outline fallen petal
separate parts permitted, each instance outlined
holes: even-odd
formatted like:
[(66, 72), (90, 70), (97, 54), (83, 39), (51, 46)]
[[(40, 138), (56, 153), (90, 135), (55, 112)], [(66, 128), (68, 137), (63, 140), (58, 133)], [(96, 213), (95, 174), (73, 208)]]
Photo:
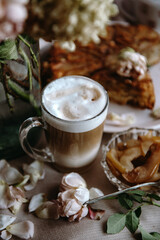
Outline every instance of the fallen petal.
[(10, 188), (9, 187), (5, 182), (1, 180), (0, 183), (0, 209), (6, 209), (12, 206), (13, 206), (13, 205), (15, 201), (15, 200), (12, 196), (10, 192)]
[(58, 202), (56, 201), (46, 201), (48, 202), (44, 202), (36, 211), (36, 216), (40, 218), (47, 219), (58, 219), (59, 217), (59, 209)]
[(105, 210), (98, 209), (94, 209), (89, 206), (88, 207), (89, 213), (89, 217), (93, 220), (100, 220), (103, 216), (105, 212)]
[(23, 165), (23, 169), (26, 174), (30, 175), (30, 182), (29, 184), (24, 186), (24, 189), (28, 191), (28, 190), (32, 190), (36, 185), (38, 181), (39, 180), (43, 179), (45, 175), (44, 167), (44, 163), (39, 161), (35, 161), (29, 165), (25, 164)]
[(33, 212), (34, 211), (42, 205), (46, 200), (45, 194), (44, 193), (40, 193), (38, 194), (33, 196), (30, 201), (29, 205), (28, 209), (29, 207), (29, 212)]
[(13, 214), (17, 214), (20, 209), (22, 205), (22, 203), (25, 203), (29, 201), (25, 198), (25, 194), (24, 191), (20, 188), (12, 186), (9, 187), (10, 191), (10, 195), (13, 197), (11, 198), (15, 200), (13, 205), (10, 208), (10, 209)]
[(100, 189), (92, 187), (89, 191), (90, 197), (88, 198), (93, 199), (99, 197), (104, 195), (104, 194)]
[(0, 214), (0, 230), (2, 230), (6, 228), (7, 226), (11, 224), (15, 221), (16, 217), (10, 216), (11, 215)]
[(11, 239), (12, 235), (12, 233), (11, 235), (8, 231), (4, 230), (1, 232), (1, 237), (3, 240), (7, 240)]
[(14, 204), (11, 208), (10, 206), (10, 211), (14, 214), (16, 215), (19, 211), (22, 205), (22, 202), (17, 201), (16, 200)]
[(34, 232), (34, 224), (30, 221), (25, 221), (17, 223), (7, 226), (6, 230), (10, 233), (20, 238), (25, 239), (33, 238)]
[(1, 160), (0, 163), (0, 180), (2, 180), (6, 182), (6, 183), (10, 185), (18, 183), (22, 181), (23, 179), (23, 175), (15, 168), (10, 166), (6, 160)]
[(15, 186), (19, 187), (23, 187), (25, 184), (26, 186), (26, 184), (30, 178), (30, 176), (29, 175), (25, 175), (23, 178), (23, 179), (20, 183)]
[(21, 188), (12, 186), (10, 186), (9, 189), (10, 189), (10, 193), (13, 199), (15, 199), (15, 201), (13, 205), (13, 206), (10, 207), (10, 209), (13, 214), (17, 214), (20, 209), (22, 205), (22, 203), (25, 203), (29, 201), (25, 198), (25, 194), (24, 192)]

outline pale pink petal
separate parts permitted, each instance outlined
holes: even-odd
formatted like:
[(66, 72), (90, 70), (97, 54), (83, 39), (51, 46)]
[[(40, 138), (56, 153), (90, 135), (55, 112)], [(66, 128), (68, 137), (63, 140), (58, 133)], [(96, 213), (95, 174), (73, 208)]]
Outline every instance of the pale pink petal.
[(105, 214), (105, 210), (98, 209), (94, 209), (89, 206), (88, 207), (89, 213), (89, 217), (93, 220), (100, 220), (103, 216)]
[(1, 232), (1, 233), (0, 237), (4, 240), (8, 240), (12, 238), (12, 233), (11, 235), (8, 231), (4, 230)]
[(68, 218), (69, 222), (78, 221), (79, 221), (83, 218), (87, 216), (88, 212), (88, 207), (84, 206), (83, 206), (80, 211), (76, 214), (71, 216)]
[(15, 168), (10, 166), (6, 160), (0, 160), (0, 179), (6, 182), (6, 183), (10, 185), (14, 184), (19, 183), (23, 180), (23, 175)]
[(14, 235), (20, 238), (25, 239), (33, 238), (34, 232), (34, 224), (30, 221), (24, 221), (22, 222), (21, 222), (9, 225), (6, 229), (7, 231), (13, 235)]
[(28, 209), (29, 207), (29, 212), (33, 212), (34, 211), (38, 208), (46, 201), (46, 197), (44, 193), (40, 193), (35, 195), (31, 198), (29, 205), (29, 206)]
[(9, 186), (3, 181), (0, 181), (0, 209), (6, 209), (14, 205), (15, 199), (11, 194)]
[(58, 219), (59, 217), (59, 207), (57, 201), (47, 201), (43, 203), (42, 204), (37, 210), (36, 208), (36, 216), (40, 217), (38, 218), (49, 219)]
[(71, 199), (71, 200), (65, 202), (65, 204), (63, 206), (63, 211), (65, 216), (68, 217), (75, 214), (80, 210), (82, 206), (78, 203), (77, 202), (75, 199)]
[(72, 188), (85, 187), (87, 186), (85, 181), (78, 173), (72, 172), (68, 174), (65, 174), (62, 179), (60, 187), (60, 191), (64, 191)]
[(25, 197), (25, 193), (24, 192), (21, 188), (11, 186), (9, 187), (10, 191), (10, 195), (12, 196), (12, 199), (16, 199), (15, 200), (14, 204), (10, 207), (10, 209), (13, 214), (17, 214), (20, 209), (22, 205), (22, 203), (26, 203), (28, 201)]
[(14, 215), (14, 217), (9, 215), (4, 214), (0, 214), (0, 230), (2, 230), (6, 228), (6, 227), (14, 222), (16, 218)]
[(100, 189), (92, 187), (89, 191), (90, 197), (89, 198), (91, 199), (99, 197), (104, 195), (102, 191)]
[(23, 169), (26, 174), (30, 176), (30, 182), (29, 184), (24, 186), (24, 189), (28, 191), (34, 189), (38, 181), (44, 178), (45, 174), (44, 167), (44, 163), (39, 161), (35, 161), (29, 165), (25, 164), (23, 165)]
[(80, 187), (76, 189), (74, 195), (74, 196), (77, 200), (78, 202), (82, 204), (89, 200), (89, 190), (86, 188)]

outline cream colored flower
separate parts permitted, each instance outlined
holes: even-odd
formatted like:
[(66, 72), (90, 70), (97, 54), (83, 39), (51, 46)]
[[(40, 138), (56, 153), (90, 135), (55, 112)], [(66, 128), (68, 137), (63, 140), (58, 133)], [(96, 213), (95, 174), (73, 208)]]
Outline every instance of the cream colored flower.
[(64, 217), (68, 217), (79, 214), (82, 208), (83, 208), (83, 204), (88, 200), (89, 200), (89, 190), (86, 188), (81, 187), (74, 189), (70, 189), (63, 192), (60, 192), (58, 195), (58, 200), (60, 204), (60, 215)]

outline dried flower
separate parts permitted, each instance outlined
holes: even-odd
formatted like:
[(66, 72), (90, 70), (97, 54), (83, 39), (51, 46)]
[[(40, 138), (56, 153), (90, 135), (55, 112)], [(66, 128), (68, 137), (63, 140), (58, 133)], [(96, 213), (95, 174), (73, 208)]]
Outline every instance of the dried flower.
[[(85, 203), (88, 199), (89, 201), (89, 192), (87, 188), (80, 188), (82, 187), (75, 189), (70, 189), (63, 192), (60, 192), (58, 195), (58, 200), (60, 204), (60, 215), (63, 217), (69, 217), (74, 215), (80, 213), (80, 212), (83, 207), (83, 203)], [(87, 212), (88, 214), (88, 211)]]

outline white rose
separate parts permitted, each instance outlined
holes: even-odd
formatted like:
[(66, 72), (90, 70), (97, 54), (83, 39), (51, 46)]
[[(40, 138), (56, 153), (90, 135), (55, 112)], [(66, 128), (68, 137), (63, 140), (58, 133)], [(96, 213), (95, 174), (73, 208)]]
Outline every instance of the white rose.
[(83, 204), (87, 201), (89, 200), (89, 191), (87, 188), (82, 187), (75, 189), (70, 189), (63, 192), (60, 192), (58, 195), (58, 200), (60, 204), (60, 215), (64, 217), (68, 217), (72, 216), (73, 220), (74, 218), (74, 214), (75, 216), (76, 214), (75, 219), (81, 218), (87, 214), (89, 212), (85, 210), (87, 209), (82, 209), (84, 208)]

